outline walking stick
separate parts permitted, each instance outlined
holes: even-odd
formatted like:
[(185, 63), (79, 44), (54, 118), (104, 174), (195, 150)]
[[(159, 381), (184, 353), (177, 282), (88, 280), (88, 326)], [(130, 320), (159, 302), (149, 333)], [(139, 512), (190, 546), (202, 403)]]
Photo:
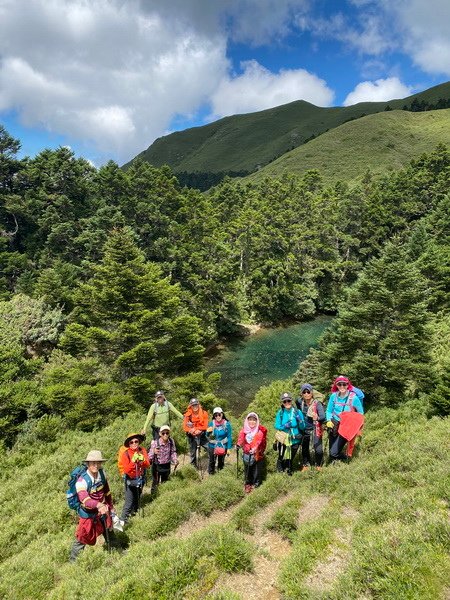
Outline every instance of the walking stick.
[(315, 429), (314, 423), (313, 425), (313, 429), (311, 430), (309, 444), (309, 449), (311, 458), (310, 465), (311, 471), (314, 471), (314, 467), (316, 464), (316, 455), (314, 443)]
[(201, 463), (201, 451), (200, 438), (198, 435), (196, 439), (197, 444), (197, 448), (196, 452), (197, 456), (197, 465), (200, 475), (201, 480), (203, 480), (203, 471)]
[(237, 479), (239, 479), (239, 446), (236, 446), (236, 471)]
[(108, 553), (111, 553), (111, 549), (110, 536), (109, 531), (106, 525), (106, 517), (104, 514), (101, 518), (104, 534), (105, 539)]

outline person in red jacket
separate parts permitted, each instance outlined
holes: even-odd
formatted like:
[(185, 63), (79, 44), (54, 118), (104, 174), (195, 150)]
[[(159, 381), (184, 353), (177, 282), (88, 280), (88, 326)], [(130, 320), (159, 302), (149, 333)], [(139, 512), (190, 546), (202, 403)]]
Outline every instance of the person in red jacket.
[(261, 484), (262, 468), (264, 453), (263, 446), (264, 438), (264, 434), (260, 427), (259, 418), (256, 413), (250, 412), (244, 421), (244, 425), (239, 434), (237, 444), (237, 448), (242, 448), (243, 452), (243, 456), (245, 479), (244, 491), (249, 494), (253, 489)]
[(121, 516), (121, 520), (126, 523), (130, 516), (134, 514), (138, 511), (145, 478), (145, 469), (149, 467), (150, 463), (147, 451), (141, 444), (144, 440), (144, 436), (139, 433), (132, 433), (124, 441), (124, 445), (127, 449), (120, 455), (120, 469), (123, 474), (125, 482), (125, 501)]
[(209, 420), (207, 411), (203, 410), (197, 398), (194, 398), (190, 400), (188, 408), (184, 415), (183, 428), (187, 435), (190, 447), (191, 464), (197, 468), (197, 452), (199, 447), (203, 447), (208, 452), (208, 439), (206, 435)]

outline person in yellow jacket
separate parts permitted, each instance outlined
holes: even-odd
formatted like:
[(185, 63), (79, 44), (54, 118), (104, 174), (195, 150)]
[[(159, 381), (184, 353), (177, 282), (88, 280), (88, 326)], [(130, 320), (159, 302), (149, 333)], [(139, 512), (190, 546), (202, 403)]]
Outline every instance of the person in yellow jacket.
[(151, 425), (152, 429), (152, 437), (155, 441), (159, 439), (159, 430), (164, 425), (171, 426), (171, 414), (183, 421), (183, 415), (166, 398), (163, 391), (157, 391), (155, 394), (155, 400), (148, 412), (141, 434), (145, 436), (148, 426)]

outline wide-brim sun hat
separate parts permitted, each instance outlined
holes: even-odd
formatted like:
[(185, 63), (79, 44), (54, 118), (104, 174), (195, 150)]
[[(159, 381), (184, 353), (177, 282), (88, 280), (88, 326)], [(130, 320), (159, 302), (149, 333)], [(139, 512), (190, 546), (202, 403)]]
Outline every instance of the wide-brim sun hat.
[(102, 455), (101, 451), (95, 450), (91, 450), (87, 455), (84, 461), (85, 463), (90, 462), (105, 462), (106, 460)]
[(163, 431), (167, 431), (170, 432), (170, 427), (168, 425), (164, 425), (159, 428), (159, 432), (162, 433)]
[(130, 433), (125, 440), (123, 445), (127, 447), (129, 447), (131, 440), (136, 438), (139, 439), (139, 443), (141, 443), (145, 440), (145, 436), (140, 433)]

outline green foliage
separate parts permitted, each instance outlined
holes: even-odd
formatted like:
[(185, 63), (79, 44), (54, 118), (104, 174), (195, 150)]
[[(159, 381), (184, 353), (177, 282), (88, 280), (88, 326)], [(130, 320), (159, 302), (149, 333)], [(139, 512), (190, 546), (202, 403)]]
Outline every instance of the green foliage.
[(311, 354), (302, 367), (300, 375), (326, 389), (336, 375), (345, 373), (380, 403), (397, 403), (404, 394), (414, 395), (422, 386), (431, 384), (432, 376), (430, 365), (430, 345), (426, 327), (428, 323), (426, 286), (418, 270), (409, 261), (404, 248), (397, 242), (387, 244), (381, 257), (370, 262), (349, 292), (345, 301), (340, 308), (339, 317), (323, 337), (319, 349)]
[[(427, 117), (431, 113), (406, 113), (400, 111), (406, 103), (425, 101), (430, 104), (436, 103), (440, 98), (446, 99), (450, 96), (449, 84), (445, 83), (405, 99), (386, 102), (369, 102), (347, 107), (321, 108), (303, 101), (298, 101), (259, 112), (228, 117), (207, 125), (173, 133), (157, 140), (132, 162), (144, 160), (156, 166), (169, 165), (176, 172), (181, 172), (186, 182), (186, 173), (216, 173), (246, 171), (258, 171), (279, 157), (283, 158), (301, 150), (306, 156), (306, 169), (327, 167), (339, 164), (339, 180), (361, 154), (361, 163), (372, 157), (366, 143), (371, 136), (364, 137), (360, 152), (354, 149), (355, 145), (360, 148), (357, 136), (352, 139), (353, 146), (349, 145), (350, 150), (343, 162), (339, 163), (339, 154), (343, 153), (341, 144), (326, 154), (326, 161), (319, 166), (308, 161), (308, 154), (314, 155), (313, 145), (347, 121), (358, 119), (343, 126), (351, 126), (380, 113), (384, 117), (389, 117), (393, 112), (383, 112), (388, 105), (401, 117)], [(391, 134), (394, 143), (404, 140), (402, 148), (410, 158), (411, 148), (423, 141), (423, 127), (412, 128), (415, 139), (412, 146), (407, 135)], [(440, 135), (419, 151), (430, 150), (437, 142), (444, 141)], [(385, 142), (381, 147), (382, 151), (376, 154), (376, 161), (383, 161), (387, 150)], [(382, 142), (390, 135), (391, 124), (382, 129)], [(437, 111), (437, 118), (449, 111)], [(276, 172), (276, 176), (281, 175), (282, 169)], [(290, 163), (287, 170), (294, 170)], [(385, 162), (387, 167), (393, 163)], [(361, 119), (364, 114), (370, 116)]]

